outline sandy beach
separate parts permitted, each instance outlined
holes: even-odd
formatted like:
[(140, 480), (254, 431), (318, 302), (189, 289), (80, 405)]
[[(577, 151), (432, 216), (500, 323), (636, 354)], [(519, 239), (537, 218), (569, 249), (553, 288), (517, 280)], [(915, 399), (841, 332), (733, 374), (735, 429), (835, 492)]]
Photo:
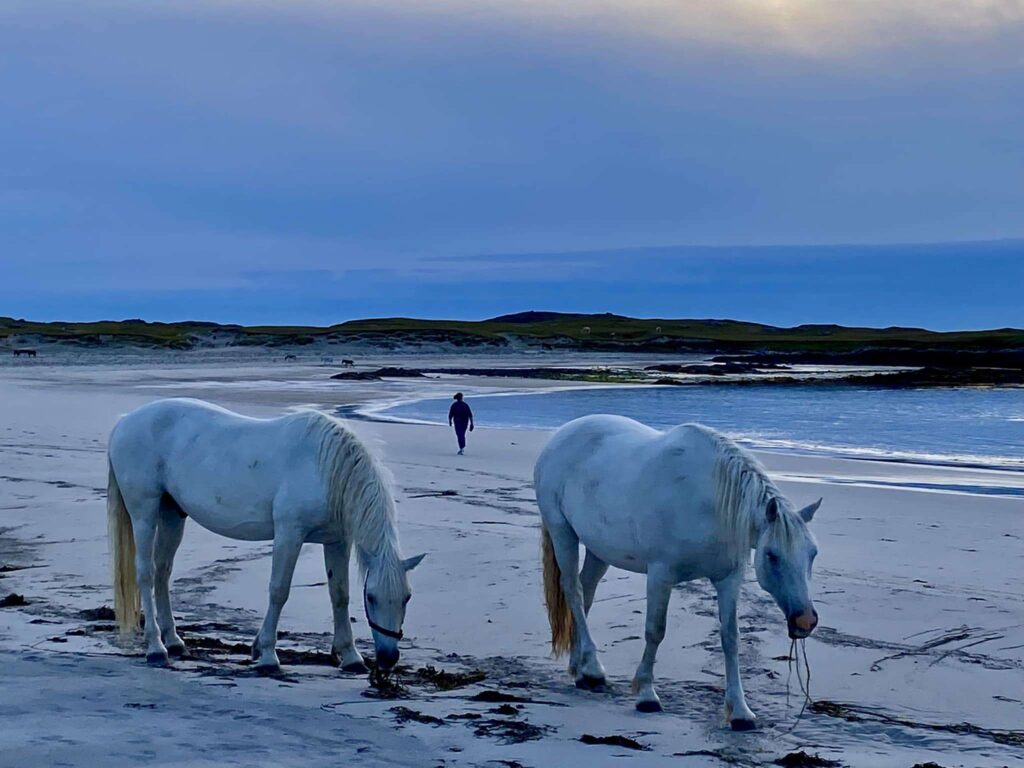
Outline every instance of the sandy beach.
[[(255, 677), (245, 652), (265, 611), (270, 544), (229, 541), (189, 524), (176, 563), (171, 597), (193, 656), (166, 669), (147, 668), (139, 645), (119, 646), (104, 607), (111, 605), (105, 512), (107, 435), (119, 415), (158, 397), (196, 396), (257, 417), (308, 406), (332, 410), (340, 405), (447, 394), (453, 381), (330, 382), (331, 367), (302, 362), (272, 368), (245, 361), (205, 362), (199, 357), (163, 364), (155, 359), (0, 366), (0, 597), (22, 594), (28, 604), (0, 608), (0, 766), (258, 765), (545, 766), (762, 765), (799, 751), (850, 766), (1024, 766), (1024, 506), (1019, 495), (970, 492), (970, 487), (1024, 489), (1024, 474), (771, 453), (758, 455), (796, 505), (825, 497), (814, 526), (821, 547), (814, 584), (822, 626), (807, 642), (813, 703), (804, 713), (795, 673), (789, 681), (784, 617), (750, 577), (741, 604), (741, 656), (748, 701), (761, 721), (753, 733), (732, 733), (722, 718), (723, 675), (714, 592), (706, 583), (677, 587), (655, 675), (665, 712), (649, 716), (635, 712), (629, 685), (643, 646), (643, 578), (612, 569), (600, 586), (590, 622), (612, 685), (604, 694), (577, 691), (560, 660), (551, 659), (540, 585), (537, 513), (531, 486), (532, 465), (548, 434), (542, 431), (477, 428), (466, 456), (455, 456), (453, 435), (440, 426), (353, 421), (355, 431), (378, 450), (394, 475), (404, 551), (429, 555), (414, 575), (400, 677), (409, 695), (397, 700), (367, 696), (368, 683), (328, 665), (330, 611), (320, 547), (305, 546), (281, 623), (284, 673), (280, 678)], [(553, 383), (458, 379), (467, 395)], [(373, 649), (358, 600), (351, 608), (361, 649)], [(611, 743), (585, 744), (584, 737), (618, 737)]]

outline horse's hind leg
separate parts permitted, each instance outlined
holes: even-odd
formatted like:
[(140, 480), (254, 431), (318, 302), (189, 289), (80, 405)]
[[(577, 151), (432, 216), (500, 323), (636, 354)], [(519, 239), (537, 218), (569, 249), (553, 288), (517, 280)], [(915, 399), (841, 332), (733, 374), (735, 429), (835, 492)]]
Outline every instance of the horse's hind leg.
[(657, 712), (662, 710), (660, 700), (653, 686), (653, 672), (657, 651), (665, 635), (667, 618), (667, 611), (672, 588), (674, 584), (670, 576), (654, 564), (648, 566), (647, 583), (647, 609), (645, 627), (645, 649), (633, 681), (633, 688), (637, 696), (636, 709), (641, 712)]
[(130, 513), (136, 549), (135, 559), (137, 580), (145, 622), (144, 627), (144, 636), (147, 647), (147, 662), (156, 665), (166, 665), (168, 661), (168, 654), (162, 640), (157, 620), (157, 612), (154, 591), (155, 564), (154, 559), (156, 533), (159, 516), (160, 497), (156, 495), (125, 499), (126, 506)]
[(583, 567), (580, 576), (584, 605), (584, 611), (588, 615), (593, 603), (597, 586), (609, 568), (608, 564), (596, 557), (591, 551), (587, 550)]
[(334, 628), (334, 638), (332, 644), (332, 656), (345, 672), (364, 673), (368, 670), (361, 655), (354, 645), (348, 606), (349, 602), (349, 575), (350, 545), (346, 543), (324, 544), (324, 557), (333, 612)]
[(282, 526), (275, 533), (273, 548), (271, 578), (269, 592), (269, 607), (262, 626), (253, 644), (253, 658), (257, 663), (257, 669), (263, 673), (275, 673), (280, 671), (280, 663), (276, 651), (277, 627), (281, 612), (288, 598), (294, 570), (304, 538), (288, 528)]
[(546, 521), (561, 575), (560, 585), (573, 617), (573, 633), (569, 669), (575, 680), (577, 687), (592, 690), (602, 689), (606, 681), (605, 671), (598, 658), (597, 651), (588, 627), (579, 567), (579, 539), (566, 520), (556, 522)]
[(155, 592), (156, 616), (162, 639), (169, 655), (173, 657), (182, 656), (185, 652), (185, 644), (176, 631), (170, 599), (169, 586), (174, 557), (182, 539), (186, 518), (176, 503), (165, 495), (161, 503), (156, 535), (154, 558), (155, 570)]

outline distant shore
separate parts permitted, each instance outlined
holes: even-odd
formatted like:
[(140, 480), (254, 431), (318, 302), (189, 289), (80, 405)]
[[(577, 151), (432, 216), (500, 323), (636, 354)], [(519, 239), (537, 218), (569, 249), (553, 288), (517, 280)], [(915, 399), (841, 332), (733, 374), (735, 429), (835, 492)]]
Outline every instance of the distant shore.
[(837, 386), (850, 385), (887, 388), (998, 386), (1024, 386), (1024, 369), (984, 367), (953, 368), (947, 367), (851, 369), (831, 368), (809, 370), (782, 364), (765, 365), (735, 362), (723, 363), (704, 362), (681, 364), (656, 364), (640, 368), (582, 367), (456, 367), (416, 369), (390, 366), (374, 370), (342, 371), (331, 378), (343, 381), (401, 378), (413, 379), (437, 375), (556, 380), (570, 382), (621, 384), (688, 386), (730, 385), (757, 386), (814, 385)]
[(786, 328), (735, 320), (634, 318), (611, 314), (582, 314), (530, 311), (476, 321), (393, 318), (354, 320), (330, 326), (247, 326), (194, 321), (163, 323), (139, 319), (93, 322), (46, 322), (0, 317), (0, 345), (13, 351), (57, 344), (80, 347), (127, 346), (184, 350), (236, 347), (303, 348), (341, 352), (360, 349), (477, 350), (499, 351), (558, 350), (621, 352), (784, 355), (796, 362), (890, 365), (991, 365), (1024, 367), (1024, 330), (1011, 328), (941, 332), (918, 328), (863, 328), (824, 324), (809, 324)]
[[(353, 321), (327, 327), (237, 326), (204, 322), (154, 323), (138, 320), (85, 323), (37, 322), (0, 317), (0, 365), (31, 365), (48, 361), (98, 363), (94, 355), (219, 355), (336, 365), (339, 380), (371, 380), (436, 374), (607, 383), (677, 385), (727, 385), (850, 384), (875, 387), (1024, 386), (1024, 329), (953, 332), (937, 332), (913, 328), (851, 328), (833, 325), (807, 325), (785, 328), (727, 320), (638, 319), (609, 314), (585, 315), (548, 312), (525, 312), (481, 321), (456, 321), (395, 318)], [(364, 359), (396, 356), (449, 357), (448, 364), (413, 367), (386, 359), (383, 365), (368, 368)], [(611, 365), (597, 358), (610, 356), (661, 358), (651, 363)], [(485, 357), (518, 358), (519, 366), (480, 364)], [(560, 355), (576, 355), (573, 366), (549, 360)], [(521, 366), (524, 355), (537, 355), (537, 365)]]

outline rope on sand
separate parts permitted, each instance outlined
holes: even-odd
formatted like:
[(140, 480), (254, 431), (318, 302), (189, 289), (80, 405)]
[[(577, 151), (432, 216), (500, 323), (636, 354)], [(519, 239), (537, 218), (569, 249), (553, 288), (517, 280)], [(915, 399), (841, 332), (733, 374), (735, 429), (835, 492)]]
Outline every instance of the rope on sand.
[[(793, 662), (796, 661), (796, 670), (799, 688), (803, 696), (802, 706), (793, 724), (785, 733), (792, 733), (802, 720), (809, 704), (814, 704), (810, 692), (811, 672), (804, 639), (792, 639), (787, 664), (787, 681), (786, 685), (787, 701), (788, 708), (790, 700), (790, 684), (793, 668)], [(801, 672), (801, 662), (800, 653), (802, 649), (803, 672)]]

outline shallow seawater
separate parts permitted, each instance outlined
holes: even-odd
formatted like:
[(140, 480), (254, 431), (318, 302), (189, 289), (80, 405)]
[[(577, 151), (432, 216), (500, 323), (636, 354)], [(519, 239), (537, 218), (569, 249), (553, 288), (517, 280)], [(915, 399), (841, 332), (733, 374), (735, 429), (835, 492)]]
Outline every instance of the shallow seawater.
[[(829, 386), (749, 386), (635, 387), (587, 388), (470, 397), (478, 426), (552, 429), (586, 414), (605, 413), (624, 415), (661, 429), (687, 422), (708, 424), (753, 447), (893, 460), (968, 464), (1024, 470), (1024, 388), (982, 389), (935, 388), (898, 390)], [(445, 423), (450, 399), (433, 398), (399, 404), (378, 414), (390, 418)]]

